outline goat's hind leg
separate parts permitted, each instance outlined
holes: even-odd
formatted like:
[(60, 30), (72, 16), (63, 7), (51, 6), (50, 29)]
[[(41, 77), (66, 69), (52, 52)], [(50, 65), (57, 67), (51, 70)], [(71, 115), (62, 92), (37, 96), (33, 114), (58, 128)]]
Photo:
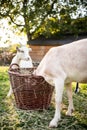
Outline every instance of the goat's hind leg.
[(66, 85), (66, 89), (69, 103), (68, 110), (66, 113), (66, 115), (67, 115), (71, 116), (73, 111), (74, 111), (73, 101), (72, 94), (72, 85), (73, 84), (69, 83), (67, 84)]

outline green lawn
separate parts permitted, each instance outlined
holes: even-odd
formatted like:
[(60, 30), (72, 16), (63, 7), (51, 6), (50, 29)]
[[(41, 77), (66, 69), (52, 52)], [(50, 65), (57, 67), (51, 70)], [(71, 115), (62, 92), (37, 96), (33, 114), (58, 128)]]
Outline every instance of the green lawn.
[[(9, 83), (10, 85), (8, 74), (8, 67), (0, 67), (0, 130), (53, 130), (53, 127), (52, 129), (48, 127), (48, 125), (54, 114), (54, 109), (55, 111), (54, 104), (54, 97), (53, 99), (50, 107), (49, 110), (45, 110), (41, 112), (42, 111), (28, 111), (18, 110), (15, 106), (14, 99), (13, 95), (11, 98), (7, 98), (6, 96), (8, 92), (9, 88)], [(59, 123), (58, 128), (54, 128), (54, 130), (87, 130), (87, 85), (80, 85), (80, 92), (77, 94), (74, 93), (74, 91), (73, 91), (73, 95), (75, 110), (72, 117), (66, 116), (65, 113), (67, 109), (67, 105), (68, 103), (66, 95), (66, 93), (64, 90), (63, 101), (62, 119)], [(74, 90), (75, 83), (74, 85), (73, 83), (73, 90)]]

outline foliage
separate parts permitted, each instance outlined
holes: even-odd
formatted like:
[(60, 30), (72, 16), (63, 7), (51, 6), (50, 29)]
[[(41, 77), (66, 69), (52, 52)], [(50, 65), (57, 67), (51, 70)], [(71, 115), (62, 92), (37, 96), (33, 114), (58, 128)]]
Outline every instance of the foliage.
[[(0, 129), (3, 130), (53, 130), (53, 127), (52, 129), (48, 127), (48, 124), (52, 118), (54, 114), (54, 97), (53, 97), (50, 108), (48, 110), (40, 111), (30, 111), (20, 110), (15, 107), (14, 97), (8, 98), (6, 96), (9, 90), (9, 86), (10, 84), (8, 74), (8, 67), (0, 67)], [(65, 114), (67, 107), (68, 102), (67, 99), (65, 89), (64, 92), (63, 103), (62, 118), (60, 122), (59, 123), (58, 128), (54, 128), (54, 130), (86, 130), (87, 128), (87, 103), (86, 105), (87, 99), (87, 92), (86, 94), (87, 89), (87, 85), (81, 85), (80, 87), (80, 91), (78, 94), (74, 94), (74, 91), (73, 93), (74, 99), (75, 111), (73, 116), (71, 117), (65, 116)], [(75, 89), (75, 84), (73, 84), (73, 89)]]
[(53, 18), (50, 18), (46, 21), (44, 23), (41, 28), (36, 31), (33, 36), (35, 38), (37, 38), (39, 36), (43, 36), (47, 38), (63, 38), (63, 36), (68, 35), (72, 35), (77, 36), (81, 34), (86, 34), (87, 32), (87, 28), (84, 28), (87, 26), (87, 22), (85, 21), (87, 21), (87, 17), (75, 19), (69, 19), (71, 18), (66, 19), (66, 17), (63, 17), (63, 19), (59, 20), (58, 19), (54, 17), (55, 18), (51, 17)]
[[(46, 37), (50, 37), (53, 35), (58, 35), (60, 32), (60, 36), (62, 33), (66, 33), (66, 31), (70, 30), (71, 26), (70, 27), (72, 20), (71, 21), (73, 14), (76, 15), (78, 14), (78, 17), (82, 17), (82, 12), (81, 8), (83, 8), (85, 9), (84, 12), (86, 11), (86, 6), (87, 4), (85, 0), (84, 1), (82, 0), (45, 0), (13, 0), (15, 1), (9, 0), (1, 0), (0, 3), (0, 18), (7, 18), (8, 16), (9, 24), (14, 23), (14, 27), (16, 27), (20, 29), (20, 32), (24, 31), (25, 32), (26, 32), (28, 39), (29, 40), (33, 38), (40, 37), (38, 36), (42, 35)], [(70, 31), (72, 32), (75, 34), (77, 34), (78, 30), (78, 27), (74, 27), (74, 29)], [(55, 21), (51, 19), (56, 19), (56, 21)], [(85, 22), (86, 24), (86, 19)], [(76, 24), (75, 26), (77, 26)], [(79, 10), (81, 11), (78, 11)], [(80, 26), (80, 23), (79, 24)]]

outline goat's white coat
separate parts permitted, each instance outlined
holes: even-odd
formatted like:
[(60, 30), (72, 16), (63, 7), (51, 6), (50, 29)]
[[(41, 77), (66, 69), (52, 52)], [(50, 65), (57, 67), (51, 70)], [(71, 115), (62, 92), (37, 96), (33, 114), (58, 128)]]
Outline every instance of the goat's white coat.
[[(26, 46), (22, 46), (20, 49), (19, 47), (15, 56), (14, 56), (12, 60), (11, 65), (13, 64), (18, 64), (20, 68), (32, 68), (33, 67), (32, 60), (29, 54), (29, 51), (31, 51), (31, 48), (27, 48)], [(7, 97), (10, 97), (12, 93), (12, 88), (10, 84), (10, 89), (7, 95)], [(16, 68), (18, 66), (14, 65), (12, 67), (12, 68)]]
[(19, 65), (21, 69), (22, 68), (32, 68), (33, 66), (32, 61), (30, 59), (29, 61), (21, 60)]
[(56, 93), (55, 96), (56, 107), (55, 114), (53, 119), (50, 123), (49, 126), (52, 127), (57, 127), (57, 124), (61, 117), (60, 113), (62, 97), (64, 86), (65, 84), (69, 101), (69, 103), (68, 110), (66, 114), (69, 115), (73, 114), (72, 113), (73, 108), (74, 109), (73, 105), (72, 92), (71, 83), (74, 82), (83, 83), (87, 83), (87, 39), (83, 39), (83, 40), (76, 41), (72, 43), (65, 45), (57, 47), (55, 47), (51, 48), (42, 60), (38, 67), (34, 72), (34, 74), (39, 75), (44, 77), (47, 82), (54, 86), (55, 86)]

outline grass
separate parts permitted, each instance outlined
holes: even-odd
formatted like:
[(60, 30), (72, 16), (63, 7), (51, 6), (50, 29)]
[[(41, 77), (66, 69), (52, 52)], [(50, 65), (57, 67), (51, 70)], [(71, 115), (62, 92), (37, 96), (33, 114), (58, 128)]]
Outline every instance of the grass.
[[(48, 110), (38, 111), (26, 111), (17, 109), (14, 104), (14, 97), (8, 98), (6, 97), (9, 89), (9, 83), (10, 85), (8, 74), (8, 67), (0, 67), (0, 130), (53, 130), (53, 127), (52, 129), (48, 127), (49, 123), (52, 118), (54, 114), (55, 109), (54, 104), (54, 97), (52, 100), (50, 108)], [(63, 99), (63, 103), (62, 118), (58, 125), (58, 128), (54, 128), (54, 130), (87, 130), (87, 85), (80, 85), (80, 92), (77, 94), (76, 95), (73, 91), (73, 96), (75, 109), (73, 116), (71, 117), (65, 115), (66, 109), (67, 111), (68, 102), (65, 90), (64, 92)], [(73, 89), (74, 91), (75, 85), (75, 84), (73, 84)]]

